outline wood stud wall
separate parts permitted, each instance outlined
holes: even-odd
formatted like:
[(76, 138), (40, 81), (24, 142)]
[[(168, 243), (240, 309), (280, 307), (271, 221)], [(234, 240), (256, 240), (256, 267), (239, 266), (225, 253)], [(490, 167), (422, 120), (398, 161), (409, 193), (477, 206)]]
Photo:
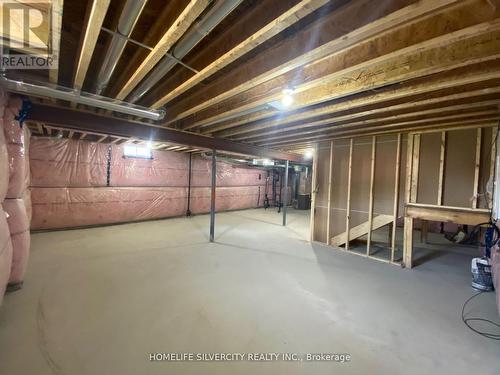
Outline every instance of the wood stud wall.
[[(403, 134), (399, 133), (396, 138), (394, 179), (391, 222), (389, 224), (389, 242), (388, 247), (390, 254), (388, 260), (373, 256), (371, 249), (373, 241), (372, 232), (381, 226), (374, 226), (377, 216), (374, 215), (374, 207), (377, 197), (374, 193), (374, 184), (377, 167), (384, 168), (384, 166), (377, 166), (377, 136), (371, 136), (371, 155), (364, 161), (370, 165), (370, 173), (366, 180), (369, 184), (368, 219), (366, 223), (357, 226), (353, 233), (351, 213), (352, 204), (351, 199), (353, 168), (353, 157), (355, 138), (349, 139), (348, 145), (336, 147), (348, 147), (349, 151), (344, 161), (347, 165), (347, 178), (345, 182), (347, 192), (345, 222), (345, 230), (341, 235), (346, 237), (344, 251), (395, 264), (401, 264), (408, 268), (413, 267), (413, 247), (414, 223), (417, 218), (420, 224), (421, 242), (426, 243), (429, 221), (448, 222), (459, 224), (475, 225), (489, 220), (489, 210), (483, 206), (491, 207), (491, 197), (483, 196), (479, 190), (481, 179), (492, 178), (495, 171), (496, 145), (496, 127), (485, 128), (476, 126), (474, 130), (475, 138), (474, 154), (470, 156), (475, 159), (473, 177), (470, 181), (471, 200), (457, 207), (443, 205), (444, 199), (444, 184), (450, 171), (446, 167), (447, 141), (449, 130), (436, 129), (433, 131), (439, 139), (437, 154), (439, 158), (435, 181), (425, 181), (429, 184), (434, 184), (437, 191), (437, 201), (433, 204), (419, 203), (419, 174), (426, 172), (426, 166), (421, 159), (422, 154), (422, 134), (429, 134), (429, 131), (408, 134), (406, 140), (406, 165), (402, 166)], [(334, 148), (338, 141), (329, 141), (329, 160), (314, 160), (316, 171), (319, 163), (329, 163), (328, 178), (321, 188), (328, 188), (328, 206), (326, 219), (326, 243), (336, 245), (339, 236), (331, 233), (331, 218), (333, 206), (332, 195), (334, 187), (332, 179), (333, 171), (343, 161), (334, 159)], [(364, 234), (360, 228), (365, 225), (368, 230), (364, 232), (367, 238), (365, 255), (350, 249), (349, 242)], [(396, 257), (397, 247), (396, 239), (398, 219), (403, 219), (403, 258)], [(399, 211), (400, 203), (401, 175), (405, 176), (404, 211)], [(316, 225), (317, 215), (312, 215), (312, 228)], [(491, 145), (491, 150), (483, 150), (481, 145)], [(313, 174), (314, 184), (317, 188), (317, 175)], [(313, 235), (315, 229), (311, 229), (312, 239), (317, 240)], [(315, 206), (315, 196), (313, 192), (313, 211)], [(319, 145), (315, 144), (316, 156)], [(489, 136), (491, 129), (491, 140), (484, 137)], [(486, 172), (485, 178), (480, 176)], [(467, 181), (462, 182), (466, 187)]]

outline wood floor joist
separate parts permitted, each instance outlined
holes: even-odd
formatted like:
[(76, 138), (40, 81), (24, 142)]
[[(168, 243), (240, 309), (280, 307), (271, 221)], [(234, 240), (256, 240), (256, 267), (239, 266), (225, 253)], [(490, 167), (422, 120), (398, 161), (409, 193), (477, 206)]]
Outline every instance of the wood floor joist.
[[(300, 72), (292, 71), (275, 79), (246, 92), (211, 109), (196, 113), (195, 122), (191, 119), (182, 122), (182, 129), (192, 129), (223, 120), (229, 116), (281, 100), (283, 87), (291, 84), (294, 88), (294, 103), (290, 110), (296, 110), (355, 93), (374, 89), (420, 76), (432, 74), (432, 70), (419, 75), (408, 75), (397, 80), (385, 78), (385, 82), (375, 83), (374, 79), (381, 78), (383, 72), (391, 73), (393, 79), (396, 73), (403, 73), (402, 65), (418, 65), (419, 61), (431, 58), (431, 51), (443, 47), (458, 48), (456, 44), (468, 39), (478, 47), (481, 37), (487, 37), (497, 26), (491, 12), (477, 17), (477, 21), (488, 20), (475, 25), (476, 18), (459, 18), (459, 21), (450, 22), (459, 16), (445, 11), (432, 17), (423, 16), (407, 19), (405, 24), (397, 28), (389, 30), (382, 34), (321, 59), (302, 68)], [(348, 93), (349, 85), (363, 86)], [(300, 82), (296, 82), (298, 73), (301, 78)], [(374, 76), (375, 67), (379, 73)], [(470, 59), (469, 64), (473, 63), (475, 59)], [(451, 33), (449, 24), (453, 25)], [(457, 13), (464, 12), (461, 8)], [(490, 54), (486, 48), (485, 53)], [(458, 63), (455, 67), (462, 66)]]
[(175, 89), (164, 96), (153, 104), (151, 108), (159, 108), (204, 80), (250, 51), (273, 37), (283, 30), (299, 21), (320, 7), (328, 3), (328, 0), (303, 0), (282, 15), (261, 29), (256, 33), (232, 49)]
[(264, 118), (244, 119), (240, 120), (210, 127), (209, 131), (220, 137), (232, 137), (253, 132), (285, 126), (287, 127), (296, 123), (307, 125), (308, 121), (312, 121), (323, 116), (332, 115), (337, 116), (340, 112), (378, 105), (383, 108), (387, 103), (405, 103), (432, 97), (449, 95), (457, 90), (470, 91), (469, 87), (485, 88), (500, 85), (500, 71), (499, 66), (500, 60), (474, 66), (466, 70), (462, 69), (421, 79), (416, 82), (411, 81), (402, 83), (377, 92), (352, 99), (345, 100), (306, 110), (288, 115), (282, 114), (274, 119), (254, 123), (247, 125), (243, 124)]
[[(290, 60), (286, 61), (282, 64), (256, 76), (233, 88), (225, 91), (214, 97), (190, 108), (176, 113), (175, 108), (168, 112), (174, 117), (165, 124), (174, 122), (222, 102), (227, 99), (235, 96), (295, 69), (323, 58), (383, 32), (407, 22), (412, 18), (421, 16), (458, 3), (458, 1), (448, 1), (418, 2), (396, 11), (391, 7), (381, 7), (376, 3), (370, 0), (360, 0), (350, 2), (329, 17), (327, 21), (335, 26), (336, 30), (332, 40)], [(290, 44), (290, 49), (294, 49), (294, 45), (310, 44), (309, 40), (316, 36), (305, 33), (299, 33), (285, 43)], [(263, 54), (272, 55), (272, 51), (267, 51)], [(248, 75), (249, 66), (245, 71), (245, 75)], [(277, 50), (286, 46), (276, 46)], [(379, 19), (374, 20), (374, 15)], [(317, 33), (321, 30), (313, 30)]]
[[(409, 102), (405, 102), (404, 104), (390, 105), (375, 109), (357, 112), (352, 114), (336, 116), (331, 118), (297, 125), (293, 125), (282, 127), (276, 129), (254, 133), (257, 135), (252, 135), (232, 137), (235, 140), (245, 140), (251, 142), (257, 141), (261, 139), (269, 140), (274, 138), (268, 136), (279, 134), (284, 137), (289, 132), (296, 130), (301, 131), (296, 134), (310, 134), (331, 129), (341, 129), (362, 124), (365, 125), (371, 122), (376, 122), (382, 119), (389, 121), (399, 116), (402, 118), (443, 111), (464, 109), (482, 106), (493, 105), (500, 102), (500, 95), (496, 99), (494, 94), (500, 94), (500, 86), (498, 87), (475, 90), (458, 94), (453, 94), (425, 100)], [(347, 122), (361, 117), (375, 117), (374, 119), (353, 123)], [(384, 116), (388, 111), (389, 113), (398, 111), (403, 113), (395, 116)], [(454, 102), (459, 100), (466, 104), (453, 105)], [(431, 109), (418, 110), (420, 106), (426, 108), (431, 107)], [(328, 128), (324, 127), (328, 124)]]
[(175, 21), (168, 29), (159, 41), (117, 95), (117, 99), (124, 100), (127, 96), (139, 83), (147, 74), (165, 55), (170, 49), (182, 36), (192, 24), (211, 2), (210, 0), (191, 0), (184, 10)]
[(84, 36), (79, 54), (75, 77), (73, 83), (76, 90), (81, 90), (88, 70), (94, 49), (110, 3), (110, 0), (92, 0), (92, 4), (88, 20), (86, 26)]

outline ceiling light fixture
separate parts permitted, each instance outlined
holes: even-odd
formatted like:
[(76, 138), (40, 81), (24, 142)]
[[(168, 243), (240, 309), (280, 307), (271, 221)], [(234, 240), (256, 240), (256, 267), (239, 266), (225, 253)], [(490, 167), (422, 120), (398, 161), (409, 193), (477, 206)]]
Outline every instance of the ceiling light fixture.
[(287, 88), (282, 91), (283, 96), (282, 97), (281, 102), (284, 107), (289, 107), (293, 104), (294, 100), (293, 95), (294, 90), (289, 88)]

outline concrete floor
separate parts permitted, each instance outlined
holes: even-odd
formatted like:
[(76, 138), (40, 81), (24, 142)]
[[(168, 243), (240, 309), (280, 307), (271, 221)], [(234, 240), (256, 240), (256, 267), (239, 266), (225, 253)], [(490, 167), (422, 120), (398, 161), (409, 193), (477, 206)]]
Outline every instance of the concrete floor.
[[(279, 225), (281, 218), (275, 211), (250, 210), (217, 214), (216, 243), (208, 243), (208, 215), (89, 229), (33, 234), (32, 255), (24, 289), (7, 296), (0, 311), (0, 375), (53, 374), (231, 374), (438, 374), (500, 374), (500, 344), (472, 333), (461, 323), (460, 312), (463, 301), (471, 295), (469, 267), (470, 253), (448, 251), (410, 271), (307, 242), (309, 218), (305, 212), (291, 212), (287, 229)], [(348, 353), (353, 357), (350, 363), (317, 362), (149, 362), (149, 352), (239, 352)], [(477, 314), (498, 320), (491, 292), (474, 302), (471, 310)]]

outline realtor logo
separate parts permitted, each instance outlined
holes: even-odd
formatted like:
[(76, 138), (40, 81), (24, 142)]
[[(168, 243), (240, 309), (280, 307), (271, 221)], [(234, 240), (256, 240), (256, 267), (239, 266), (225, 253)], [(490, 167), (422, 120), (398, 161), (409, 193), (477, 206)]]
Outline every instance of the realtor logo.
[(56, 67), (54, 56), (58, 56), (54, 53), (54, 44), (53, 22), (54, 16), (53, 11), (52, 2), (46, 0), (42, 1), (32, 0), (29, 2), (19, 2), (0, 0), (0, 69), (4, 70), (9, 69), (23, 70), (28, 69), (51, 69)]

